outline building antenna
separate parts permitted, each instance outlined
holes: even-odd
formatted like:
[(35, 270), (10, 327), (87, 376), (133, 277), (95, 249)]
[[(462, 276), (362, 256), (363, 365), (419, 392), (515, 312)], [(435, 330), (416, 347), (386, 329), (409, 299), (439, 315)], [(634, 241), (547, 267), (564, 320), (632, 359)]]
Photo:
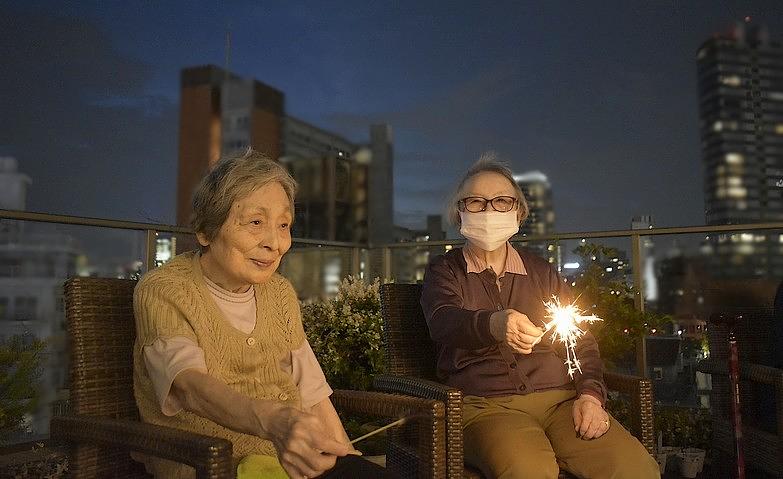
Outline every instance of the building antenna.
[(231, 42), (231, 36), (230, 25), (227, 26), (225, 41), (225, 61), (224, 66), (227, 77), (230, 66)]

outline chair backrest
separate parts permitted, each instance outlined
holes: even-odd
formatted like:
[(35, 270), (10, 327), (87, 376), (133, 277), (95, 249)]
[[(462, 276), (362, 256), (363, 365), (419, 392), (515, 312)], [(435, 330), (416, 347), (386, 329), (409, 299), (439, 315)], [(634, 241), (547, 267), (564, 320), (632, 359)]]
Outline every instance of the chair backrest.
[(70, 399), (71, 413), (118, 418), (139, 419), (133, 392), (133, 350), (136, 333), (133, 310), (133, 293), (136, 282), (132, 280), (78, 277), (67, 280), (64, 289), (67, 325), (69, 334), (71, 351), (70, 380)]
[(427, 325), (420, 305), (421, 285), (417, 284), (407, 284), (389, 283), (381, 286), (380, 291), (382, 312), (384, 324), (384, 346), (389, 374), (411, 376), (427, 379), (436, 380), (435, 373), (436, 360), (434, 343), (431, 339)]

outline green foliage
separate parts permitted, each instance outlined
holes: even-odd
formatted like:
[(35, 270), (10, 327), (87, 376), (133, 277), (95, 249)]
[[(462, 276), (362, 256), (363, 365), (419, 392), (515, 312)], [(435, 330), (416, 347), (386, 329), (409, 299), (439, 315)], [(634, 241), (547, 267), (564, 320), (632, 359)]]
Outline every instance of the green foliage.
[(650, 333), (652, 329), (660, 330), (671, 321), (671, 317), (649, 311), (641, 312), (636, 309), (634, 303), (634, 290), (623, 281), (611, 278), (606, 272), (602, 262), (606, 258), (616, 257), (617, 249), (590, 243), (578, 246), (574, 251), (581, 257), (582, 261), (587, 267), (583, 275), (576, 280), (574, 291), (579, 297), (578, 303), (590, 314), (594, 314), (604, 320), (591, 324), (591, 330), (597, 339), (602, 357), (609, 364), (615, 363), (629, 357), (634, 350), (636, 341)]
[(356, 277), (350, 276), (341, 282), (337, 297), (321, 302), (310, 302), (302, 305), (303, 324), (311, 345), (329, 383), (334, 388), (356, 389), (369, 390), (373, 376), (383, 371), (384, 360), (381, 342), (382, 334), (382, 322), (379, 289), (380, 283), (378, 279), (368, 285)]
[(705, 409), (688, 408), (669, 406), (660, 406), (655, 409), (654, 418), (655, 430), (662, 435), (662, 444), (666, 446), (685, 447), (693, 447), (707, 450), (711, 449), (712, 424), (709, 411)]
[(22, 427), (24, 416), (34, 411), (38, 402), (37, 381), (41, 374), (41, 356), (44, 346), (43, 342), (29, 335), (15, 335), (0, 344), (0, 440), (4, 440)]

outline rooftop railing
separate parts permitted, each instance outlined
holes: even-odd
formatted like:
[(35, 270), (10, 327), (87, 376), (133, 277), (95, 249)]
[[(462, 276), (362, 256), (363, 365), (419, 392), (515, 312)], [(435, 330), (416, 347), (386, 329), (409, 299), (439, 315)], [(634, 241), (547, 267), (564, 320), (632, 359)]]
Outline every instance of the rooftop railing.
[[(61, 294), (59, 288), (67, 277), (82, 274), (135, 277), (165, 261), (174, 254), (197, 247), (191, 228), (169, 225), (7, 210), (0, 210), (0, 341), (21, 327), (43, 338), (53, 337), (52, 344), (64, 345), (64, 312), (54, 296)], [(768, 272), (783, 265), (774, 262), (783, 259), (783, 221), (755, 224), (677, 227), (561, 233), (536, 236), (516, 236), (511, 240), (515, 245), (531, 248), (563, 267), (574, 248), (587, 243), (609, 244), (629, 254), (616, 263), (625, 267), (620, 277), (626, 278), (633, 291), (635, 308), (641, 312), (652, 305), (670, 315), (685, 302), (687, 311), (699, 311), (700, 303), (711, 284), (699, 284), (691, 291), (685, 286), (672, 286), (675, 274), (662, 267), (672, 251), (679, 251), (684, 258), (710, 259), (704, 248), (712, 248), (715, 255), (723, 245), (738, 244), (745, 257), (764, 256)], [(281, 266), (281, 273), (290, 279), (302, 298), (332, 294), (342, 278), (350, 274), (370, 279), (376, 277), (402, 282), (419, 281), (430, 257), (462, 244), (463, 240), (419, 241), (379, 244), (370, 244), (294, 238), (292, 247)], [(67, 399), (67, 350), (51, 350), (45, 366), (44, 389), (50, 391), (41, 402), (56, 405)], [(639, 340), (636, 346), (635, 372), (645, 375), (651, 373), (647, 341)], [(45, 430), (50, 417), (44, 416), (31, 425), (31, 430)], [(682, 326), (681, 334), (704, 337), (704, 331)], [(652, 298), (651, 284), (657, 281), (668, 288), (659, 287), (658, 298)], [(694, 395), (705, 388), (694, 381)], [(657, 259), (660, 266), (653, 266), (649, 258)], [(33, 265), (28, 265), (24, 258), (34, 258)], [(571, 273), (566, 267), (561, 273), (566, 276)], [(110, 265), (100, 265), (96, 258)], [(680, 279), (686, 273), (676, 272)]]

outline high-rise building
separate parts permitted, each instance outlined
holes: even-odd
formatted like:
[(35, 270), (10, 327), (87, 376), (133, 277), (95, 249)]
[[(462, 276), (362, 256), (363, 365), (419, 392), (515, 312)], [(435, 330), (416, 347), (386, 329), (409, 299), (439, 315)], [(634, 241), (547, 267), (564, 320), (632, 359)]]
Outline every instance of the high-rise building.
[(243, 78), (215, 66), (209, 65), (184, 69), (181, 74), (181, 99), (177, 218), (178, 224), (187, 224), (190, 218), (192, 193), (198, 181), (220, 157), (251, 147), (285, 164), (300, 186), (293, 232), (296, 237), (328, 240), (384, 243), (393, 241), (393, 155), (391, 129), (388, 125), (371, 125), (369, 144), (356, 144), (336, 134), (285, 114), (285, 93), (256, 80)]
[[(697, 52), (698, 76), (703, 164), (705, 168), (704, 186), (707, 225), (718, 225), (783, 221), (783, 84), (783, 50), (780, 44), (771, 40), (766, 28), (745, 22), (736, 24), (729, 32), (715, 35), (704, 43)], [(724, 276), (747, 277), (783, 276), (783, 235), (777, 233), (733, 233), (710, 236), (708, 248), (712, 273)]]
[[(514, 180), (524, 193), (529, 209), (529, 216), (520, 229), (520, 233), (524, 236), (540, 236), (550, 234), (554, 232), (555, 215), (552, 198), (552, 190), (547, 176), (539, 171), (531, 171), (522, 174), (514, 175)], [(560, 268), (561, 264), (560, 247), (556, 243), (549, 241), (545, 243), (527, 244), (527, 248), (543, 257)]]
[(182, 69), (181, 82), (177, 200), (177, 224), (187, 225), (190, 219), (192, 194), (199, 181), (221, 156), (250, 146), (269, 155), (274, 159), (280, 157), (284, 111), (284, 95), (281, 91), (257, 81), (245, 79), (212, 65)]

